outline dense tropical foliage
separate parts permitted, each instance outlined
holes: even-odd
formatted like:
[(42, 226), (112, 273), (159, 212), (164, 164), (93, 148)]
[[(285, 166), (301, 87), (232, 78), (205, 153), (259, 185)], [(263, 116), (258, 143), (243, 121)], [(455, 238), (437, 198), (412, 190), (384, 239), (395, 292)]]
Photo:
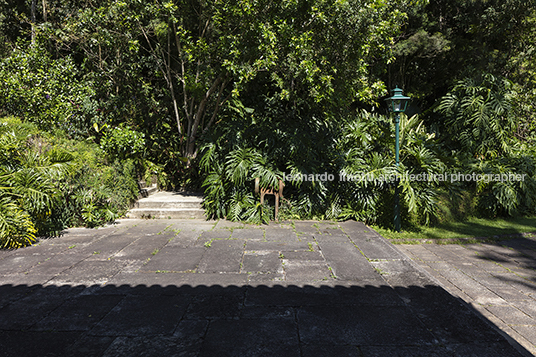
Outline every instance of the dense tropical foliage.
[[(6, 248), (30, 244), (36, 236), (56, 234), (69, 225), (93, 226), (119, 218), (137, 196), (137, 181), (156, 174), (161, 188), (203, 190), (208, 217), (265, 222), (273, 216), (273, 201), (261, 205), (253, 190), (256, 177), (265, 189), (286, 182), (280, 218), (357, 219), (390, 227), (395, 187), (399, 185), (402, 194), (403, 228), (474, 215), (498, 216), (536, 214), (536, 60), (536, 5), (534, 0), (438, 0), (288, 0), (192, 1), (180, 0), (0, 1), (0, 117), (4, 117), (0, 131), (0, 244)], [(394, 124), (382, 101), (396, 84), (414, 99), (401, 121), (401, 165), (394, 164)], [(501, 180), (509, 174), (524, 180)]]

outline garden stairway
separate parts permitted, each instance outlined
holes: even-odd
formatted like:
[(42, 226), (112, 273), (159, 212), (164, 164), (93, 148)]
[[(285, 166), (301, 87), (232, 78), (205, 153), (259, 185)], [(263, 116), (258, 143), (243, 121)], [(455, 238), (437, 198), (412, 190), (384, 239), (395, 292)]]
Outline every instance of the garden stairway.
[(134, 206), (127, 214), (127, 218), (143, 218), (147, 219), (151, 218), (162, 219), (205, 218), (202, 206), (202, 195), (182, 192), (152, 191), (147, 193), (147, 197), (139, 199)]

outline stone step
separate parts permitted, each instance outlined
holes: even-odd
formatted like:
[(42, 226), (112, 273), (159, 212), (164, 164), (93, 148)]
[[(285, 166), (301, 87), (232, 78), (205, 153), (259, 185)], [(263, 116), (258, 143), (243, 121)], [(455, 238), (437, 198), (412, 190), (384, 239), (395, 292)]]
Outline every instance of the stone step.
[(192, 194), (180, 192), (174, 192), (158, 191), (147, 197), (141, 198), (135, 203), (133, 208), (127, 214), (127, 218), (156, 218), (161, 219), (172, 218), (176, 219), (191, 218), (204, 218), (204, 211), (202, 208), (203, 197), (198, 194)]
[(158, 188), (156, 184), (153, 185), (149, 187), (144, 187), (140, 189), (140, 196), (145, 198), (158, 192)]
[(205, 213), (203, 209), (185, 208), (165, 208), (143, 209), (139, 209), (135, 208), (130, 210), (127, 214), (127, 218), (140, 219), (205, 219)]
[(202, 207), (202, 200), (199, 202), (187, 202), (189, 201), (181, 202), (172, 202), (150, 201), (139, 201), (134, 204), (134, 208), (145, 209), (174, 209), (172, 208), (181, 209), (198, 209)]
[(155, 193), (148, 197), (138, 200), (134, 206), (134, 208), (147, 209), (169, 209), (173, 208), (182, 209), (188, 208), (197, 209), (201, 209), (203, 200), (202, 196), (171, 192), (160, 191)]

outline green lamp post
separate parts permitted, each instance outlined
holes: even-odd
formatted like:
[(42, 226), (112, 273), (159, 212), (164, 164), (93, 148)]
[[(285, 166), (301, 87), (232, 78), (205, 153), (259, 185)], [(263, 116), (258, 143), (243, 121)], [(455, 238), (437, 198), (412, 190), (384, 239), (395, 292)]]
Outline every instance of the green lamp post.
[[(392, 90), (392, 96), (384, 100), (388, 103), (389, 111), (395, 113), (395, 164), (398, 168), (399, 164), (399, 135), (400, 113), (404, 113), (411, 98), (406, 96), (402, 95), (403, 90), (397, 87)], [(399, 199), (399, 183), (397, 178), (395, 192), (394, 215), (394, 224), (396, 232), (400, 232), (401, 227)]]

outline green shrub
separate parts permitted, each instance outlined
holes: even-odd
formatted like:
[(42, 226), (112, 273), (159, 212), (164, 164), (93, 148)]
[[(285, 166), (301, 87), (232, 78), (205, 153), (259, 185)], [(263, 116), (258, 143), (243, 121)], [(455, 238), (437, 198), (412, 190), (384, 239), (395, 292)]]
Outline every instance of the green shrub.
[(101, 147), (112, 161), (116, 159), (139, 158), (143, 157), (145, 146), (144, 134), (136, 131), (127, 126), (121, 125), (120, 126), (107, 130), (100, 141)]
[[(278, 179), (286, 179), (280, 218), (318, 219), (355, 219), (371, 223), (375, 222), (387, 226), (392, 226), (394, 183), (381, 179), (397, 173), (404, 175), (424, 173), (429, 175), (441, 173), (446, 167), (436, 151), (437, 144), (434, 135), (428, 133), (417, 116), (410, 118), (402, 115), (401, 126), (401, 166), (397, 169), (394, 164), (394, 125), (391, 120), (381, 115), (364, 112), (322, 120), (315, 117), (289, 117), (288, 113), (268, 108), (274, 116), (267, 117), (263, 114), (251, 114), (243, 110), (230, 114), (203, 146), (200, 165), (205, 175), (205, 197), (204, 206), (208, 216), (217, 218), (226, 217), (232, 220), (258, 220), (261, 216), (259, 198), (253, 195), (255, 178), (260, 178), (260, 186), (266, 188), (278, 188)], [(402, 208), (406, 217), (414, 217), (419, 223), (430, 223), (438, 214), (436, 204), (441, 186), (440, 182), (425, 182), (401, 181)], [(340, 180), (340, 173), (347, 176), (358, 175), (378, 180)], [(332, 180), (302, 180), (311, 175), (331, 175)]]
[(51, 55), (45, 50), (46, 46), (37, 45), (33, 46), (27, 43), (21, 42), (13, 50), (10, 56), (0, 60), (0, 114), (16, 116), (22, 118), (27, 122), (35, 123), (39, 129), (49, 131), (59, 128), (74, 137), (87, 136), (93, 129), (93, 124), (100, 121), (94, 97), (94, 92), (90, 82), (83, 82), (78, 79), (78, 69), (71, 58), (52, 59)]
[(94, 227), (108, 222), (112, 222), (123, 215), (138, 195), (135, 164), (132, 159), (117, 160), (111, 165), (107, 164), (100, 148), (95, 144), (88, 141), (75, 141), (67, 139), (59, 130), (53, 135), (39, 132), (35, 124), (23, 122), (15, 118), (0, 119), (0, 248), (15, 248), (31, 244), (37, 236), (57, 236), (65, 227), (80, 226)]

